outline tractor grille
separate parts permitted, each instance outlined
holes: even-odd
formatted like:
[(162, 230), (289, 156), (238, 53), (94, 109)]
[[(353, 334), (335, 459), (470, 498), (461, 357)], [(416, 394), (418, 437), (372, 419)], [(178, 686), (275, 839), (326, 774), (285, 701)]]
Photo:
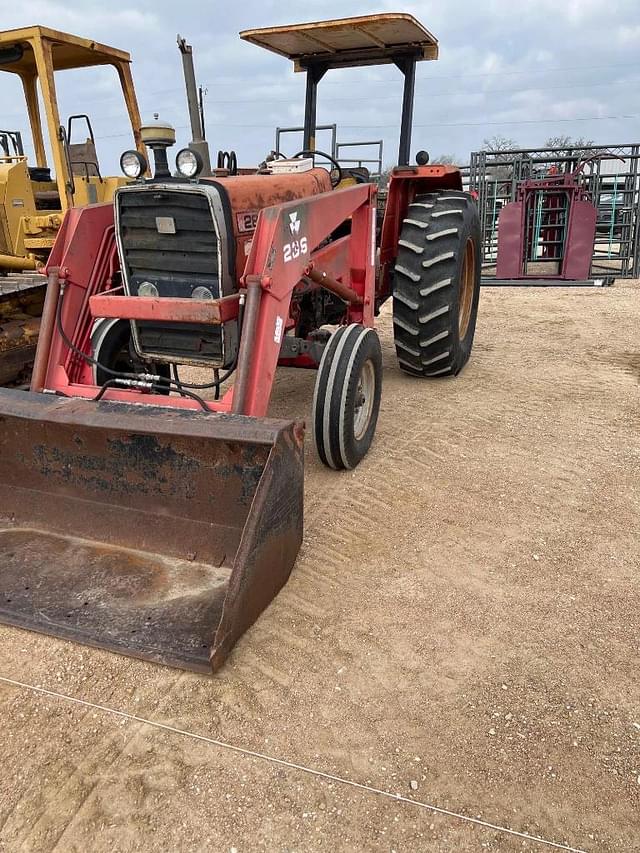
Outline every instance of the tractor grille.
[(119, 229), (123, 259), (127, 267), (128, 286), (132, 295), (136, 295), (141, 284), (148, 281), (157, 287), (160, 296), (190, 297), (195, 288), (201, 286), (210, 290), (217, 299), (220, 295), (219, 258), (217, 238), (208, 197), (199, 193), (162, 190), (152, 191), (144, 189), (138, 192), (124, 192), (119, 195)]
[[(132, 296), (156, 294), (161, 297), (188, 298), (195, 297), (216, 299), (227, 293), (222, 283), (229, 280), (228, 271), (223, 270), (224, 256), (215, 224), (225, 224), (215, 221), (209, 190), (191, 191), (164, 186), (160, 187), (125, 188), (117, 193), (118, 231), (123, 275), (127, 292)], [(203, 324), (156, 323), (138, 322), (132, 324), (135, 347), (140, 356), (161, 361), (219, 366), (226, 366), (235, 353), (235, 343), (231, 348), (225, 345), (225, 337), (230, 344), (237, 339), (237, 326), (234, 320), (233, 327), (211, 326)]]

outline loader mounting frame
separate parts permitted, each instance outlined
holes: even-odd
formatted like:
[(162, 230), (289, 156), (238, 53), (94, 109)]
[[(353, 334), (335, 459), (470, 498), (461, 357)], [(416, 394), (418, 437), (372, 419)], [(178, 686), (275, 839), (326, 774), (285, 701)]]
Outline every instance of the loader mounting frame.
[[(284, 337), (291, 324), (289, 309), (293, 292), (307, 278), (314, 287), (322, 286), (353, 294), (347, 308), (347, 321), (374, 326), (376, 187), (365, 184), (278, 205), (261, 210), (242, 281), (244, 286), (238, 295), (205, 302), (167, 298), (157, 299), (110, 294), (119, 264), (113, 236), (113, 206), (99, 205), (69, 212), (49, 262), (50, 290), (63, 292), (62, 326), (87, 353), (93, 319), (104, 316), (130, 320), (170, 317), (175, 321), (211, 323), (238, 316), (241, 293), (246, 302), (236, 381), (220, 400), (205, 402), (210, 411), (265, 417)], [(43, 332), (32, 390), (46, 390), (67, 396), (93, 399), (99, 391), (86, 364), (55, 332), (57, 300), (52, 299), (43, 316)], [(110, 388), (105, 396), (112, 401), (153, 403), (171, 408), (198, 409), (200, 404), (191, 398), (162, 396), (127, 388)], [(351, 233), (316, 249), (348, 218), (351, 222)], [(305, 354), (286, 360), (287, 366), (314, 366)], [(39, 364), (48, 365), (42, 374)]]

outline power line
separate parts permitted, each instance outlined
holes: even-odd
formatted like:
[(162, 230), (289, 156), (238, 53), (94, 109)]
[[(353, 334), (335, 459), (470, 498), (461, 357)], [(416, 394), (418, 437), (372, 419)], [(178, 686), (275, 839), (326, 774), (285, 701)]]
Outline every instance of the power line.
[[(587, 71), (617, 68), (629, 68), (638, 67), (640, 63), (612, 63), (600, 65), (559, 66), (546, 68), (536, 68), (516, 70), (506, 70), (493, 72), (450, 75), (444, 75), (420, 74), (416, 75), (416, 81), (447, 80), (494, 77), (499, 77), (528, 74), (548, 73), (570, 71)], [(222, 85), (233, 86), (239, 83), (246, 83), (246, 77), (217, 77), (214, 85)], [(323, 87), (327, 85), (344, 85), (344, 81), (324, 79), (322, 83)], [(374, 79), (367, 81), (367, 85), (374, 84), (389, 85), (389, 80)], [(151, 94), (162, 94), (168, 90), (161, 90)]]
[[(640, 63), (613, 63), (602, 65), (570, 66), (561, 66), (542, 69), (537, 68), (508, 71), (486, 72), (488, 73), (453, 75), (427, 75), (429, 76), (416, 75), (416, 80), (439, 80), (464, 79), (482, 77), (499, 77), (526, 74), (541, 73), (549, 73), (560, 71), (580, 70), (582, 71), (599, 70), (620, 67), (626, 68), (637, 67)], [(379, 80), (370, 82), (388, 83), (388, 81)], [(326, 81), (327, 83), (338, 84), (340, 81)], [(322, 85), (327, 85), (324, 81)]]
[[(420, 75), (416, 77), (416, 83), (443, 80), (453, 80), (477, 78), (507, 77), (516, 75), (546, 73), (575, 70), (586, 71), (616, 68), (630, 68), (639, 67), (640, 63), (613, 63), (605, 65), (560, 66), (543, 69), (537, 68), (520, 70), (454, 75)], [(493, 92), (497, 94), (524, 91), (548, 91), (560, 89), (610, 85), (625, 81), (617, 80), (610, 83), (602, 82), (579, 84), (569, 84), (556, 87), (535, 87), (524, 90), (517, 89), (495, 90), (481, 90), (466, 94), (480, 94)], [(239, 82), (246, 83), (246, 78), (238, 77), (216, 77), (215, 85), (208, 88), (214, 89), (219, 86), (236, 86)], [(143, 93), (145, 98), (185, 91), (181, 86)], [(228, 99), (210, 100), (209, 103), (245, 103), (264, 102), (263, 97), (249, 100)], [(102, 98), (92, 97), (92, 102), (104, 102), (119, 99), (119, 95), (109, 95)], [(426, 91), (425, 97), (444, 97), (459, 93), (453, 92), (430, 93)], [(365, 85), (390, 85), (391, 80), (368, 80)], [(334, 85), (344, 86), (344, 81), (324, 80), (321, 86)], [(274, 103), (288, 103), (290, 99), (270, 99)], [(5, 118), (22, 115), (22, 113), (5, 114)], [(396, 96), (383, 96), (384, 99), (396, 99)], [(332, 100), (352, 100), (349, 98), (332, 98)], [(418, 97), (423, 94), (417, 91)]]
[[(610, 82), (600, 82), (592, 84), (569, 84), (560, 86), (534, 87), (507, 89), (480, 90), (460, 92), (425, 92), (417, 94), (417, 101), (421, 96), (428, 100), (437, 97), (453, 97), (462, 95), (469, 96), (481, 95), (490, 96), (498, 94), (519, 94), (524, 93), (556, 91), (567, 89), (575, 89), (599, 87), (609, 87), (620, 84), (629, 85), (628, 81), (617, 80)], [(261, 98), (239, 99), (207, 99), (207, 105), (244, 104), (260, 103), (266, 105), (278, 103), (284, 103), (291, 104), (291, 99), (269, 99)], [(353, 97), (331, 97), (331, 103), (339, 102), (353, 103)], [(122, 111), (100, 115), (99, 120), (121, 117)], [(398, 98), (394, 95), (378, 97), (376, 101), (391, 100), (397, 102)], [(23, 115), (20, 113), (5, 114), (5, 118), (13, 116)], [(181, 88), (173, 91), (183, 91)]]
[[(420, 98), (430, 99), (436, 97), (452, 97), (462, 95), (488, 95), (513, 93), (559, 91), (557, 90), (601, 87), (622, 84), (629, 85), (629, 81), (621, 80), (604, 81), (588, 84), (567, 84), (559, 86), (533, 87), (521, 88), (466, 91), (428, 92), (430, 91), (416, 92), (416, 100)], [(276, 103), (291, 103), (291, 98), (278, 99), (272, 98), (257, 97), (248, 99), (207, 99), (207, 104), (240, 104), (261, 103), (265, 104)], [(331, 102), (348, 102), (353, 103), (353, 97), (331, 97)], [(395, 94), (376, 97), (376, 101), (387, 100), (399, 101)]]
[[(487, 121), (477, 122), (432, 122), (421, 124), (417, 123), (412, 126), (418, 129), (426, 129), (438, 127), (478, 127), (524, 125), (549, 124), (594, 121), (617, 120), (624, 121), (640, 118), (638, 114), (628, 115), (579, 117), (571, 118), (557, 118), (530, 120)], [(340, 125), (341, 129), (397, 129), (398, 125), (393, 124)], [(269, 123), (261, 124), (231, 124), (225, 123), (224, 128), (243, 129), (262, 129), (266, 128), (273, 129), (273, 125)], [(101, 136), (101, 139), (123, 138), (131, 135), (130, 131), (126, 133), (120, 133)], [(175, 126), (176, 130), (189, 130), (189, 125)]]

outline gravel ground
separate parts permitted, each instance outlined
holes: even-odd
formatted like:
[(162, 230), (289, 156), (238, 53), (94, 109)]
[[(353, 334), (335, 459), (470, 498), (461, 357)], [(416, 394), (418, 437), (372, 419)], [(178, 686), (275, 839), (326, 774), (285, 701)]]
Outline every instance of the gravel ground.
[[(0, 849), (8, 851), (317, 851), (499, 851), (552, 849), (544, 844), (431, 811), (411, 799), (586, 851), (640, 851), (639, 521), (640, 517), (640, 288), (623, 282), (610, 289), (484, 289), (472, 362), (458, 379), (426, 383), (404, 376), (395, 365), (389, 314), (380, 319), (386, 378), (376, 442), (358, 470), (339, 474), (322, 469), (307, 441), (305, 542), (290, 582), (213, 678), (200, 677), (12, 629), (0, 627), (0, 676), (120, 710), (297, 765), (293, 767), (15, 685), (0, 683), (3, 743), (0, 791)], [(310, 372), (281, 372), (271, 412), (277, 415), (309, 413), (313, 379)]]

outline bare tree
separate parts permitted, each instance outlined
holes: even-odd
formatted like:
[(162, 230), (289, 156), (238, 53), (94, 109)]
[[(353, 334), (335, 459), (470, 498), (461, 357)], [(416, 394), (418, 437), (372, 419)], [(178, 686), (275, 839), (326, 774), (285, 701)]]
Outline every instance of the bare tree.
[(545, 147), (550, 148), (568, 149), (572, 148), (581, 150), (594, 144), (593, 140), (587, 139), (581, 137), (574, 139), (567, 135), (550, 136), (545, 143)]
[(500, 152), (519, 148), (519, 145), (516, 140), (498, 134), (488, 138), (484, 138), (481, 150), (484, 151), (495, 151)]
[(558, 164), (560, 171), (570, 171), (574, 168), (583, 160), (588, 159), (599, 152), (592, 150), (587, 150), (594, 145), (593, 140), (587, 139), (580, 137), (574, 139), (568, 135), (550, 136), (546, 141), (545, 146), (549, 148), (559, 149), (559, 156), (571, 157), (570, 161), (566, 161)]
[(446, 165), (459, 165), (461, 162), (461, 158), (454, 154), (441, 154), (433, 159), (433, 163), (437, 164)]
[(512, 168), (510, 161), (510, 155), (506, 154), (503, 155), (499, 152), (505, 152), (513, 149), (517, 149), (519, 145), (515, 140), (498, 134), (483, 140), (482, 151), (496, 153), (492, 158), (493, 165), (487, 168), (487, 175), (498, 181), (510, 180)]

